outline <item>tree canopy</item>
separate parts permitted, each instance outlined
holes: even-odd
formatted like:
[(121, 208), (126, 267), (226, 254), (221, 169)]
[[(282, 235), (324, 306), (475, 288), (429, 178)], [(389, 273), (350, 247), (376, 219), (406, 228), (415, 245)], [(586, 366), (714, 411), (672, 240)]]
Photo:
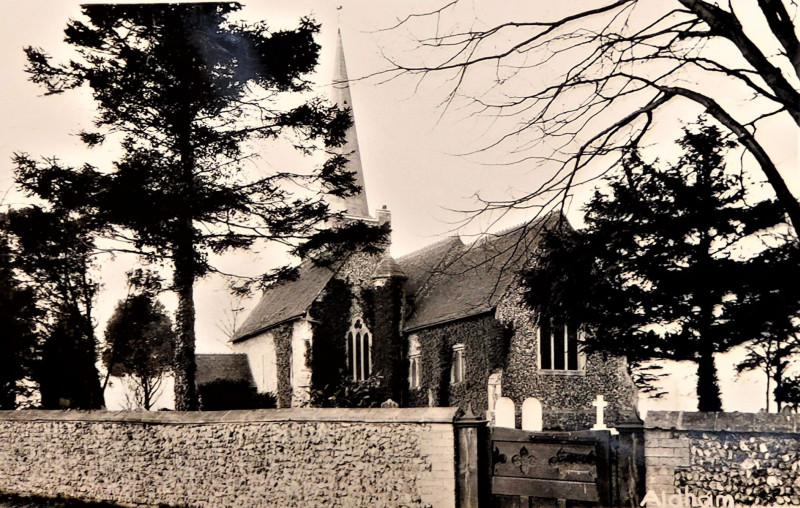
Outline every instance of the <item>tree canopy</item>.
[[(319, 227), (339, 216), (324, 201), (325, 194), (346, 196), (358, 190), (343, 153), (336, 153), (351, 122), (349, 113), (312, 96), (308, 76), (316, 66), (320, 48), (314, 39), (320, 27), (310, 19), (302, 19), (296, 29), (271, 31), (265, 21), (249, 24), (230, 20), (240, 7), (239, 3), (83, 5), (84, 19), (69, 21), (64, 39), (77, 52), (77, 58), (61, 65), (54, 63), (42, 49), (26, 47), (29, 77), (52, 95), (85, 86), (91, 90), (98, 109), (94, 130), (79, 133), (89, 147), (118, 141), (123, 153), (111, 168), (67, 167), (51, 160), (42, 162), (22, 153), (16, 156), (18, 182), (28, 193), (68, 209), (79, 209), (92, 218), (97, 231), (127, 243), (120, 249), (140, 254), (151, 260), (167, 259), (173, 267), (172, 289), (177, 293), (175, 368), (177, 409), (196, 409), (193, 285), (198, 278), (216, 270), (209, 256), (249, 247), (259, 240), (278, 242), (300, 256), (316, 256), (321, 245), (359, 241), (370, 242), (385, 232), (359, 229), (360, 237), (345, 225), (333, 232)], [(322, 149), (330, 155), (323, 164), (306, 168), (274, 166), (271, 170), (253, 164), (261, 155), (250, 141), (268, 142), (283, 139), (306, 155)], [(265, 283), (288, 270), (276, 270), (260, 280)]]
[(83, 215), (57, 207), (43, 208), (34, 206), (9, 211), (6, 215), (5, 234), (13, 249), (12, 266), (18, 278), (19, 290), (28, 291), (35, 307), (36, 325), (35, 357), (33, 377), (38, 385), (42, 406), (46, 408), (63, 408), (96, 409), (105, 406), (97, 368), (97, 341), (95, 336), (93, 311), (99, 284), (92, 276), (94, 243), (91, 235), (92, 229)]
[(160, 392), (165, 376), (171, 369), (174, 353), (175, 335), (172, 322), (163, 305), (149, 292), (136, 293), (119, 302), (106, 326), (105, 335), (105, 348), (102, 355), (103, 362), (110, 374), (119, 377), (126, 376), (132, 380), (134, 388), (134, 400), (139, 407), (149, 410)]
[(796, 24), (798, 3), (787, 0), (730, 1), (678, 0), (647, 2), (636, 0), (594, 0), (587, 2), (538, 2), (524, 13), (504, 18), (497, 9), (488, 10), (485, 5), (453, 0), (432, 11), (416, 13), (400, 21), (398, 27), (415, 34), (421, 47), (414, 53), (393, 56), (391, 73), (410, 74), (424, 78), (433, 73), (448, 80), (446, 104), (469, 98), (472, 114), (485, 116), (507, 128), (482, 146), (498, 156), (494, 159), (537, 169), (542, 176), (520, 196), (483, 202), (479, 212), (526, 208), (551, 208), (566, 205), (576, 185), (595, 179), (598, 172), (614, 167), (626, 149), (662, 143), (660, 129), (690, 111), (693, 116), (704, 111), (733, 135), (752, 160), (758, 164), (793, 224), (800, 224), (800, 204), (787, 183), (795, 174), (796, 165), (781, 166), (781, 143), (775, 143), (775, 136), (796, 140), (800, 124), (800, 40)]
[(0, 327), (3, 331), (0, 341), (0, 410), (16, 409), (21, 400), (31, 395), (35, 372), (35, 362), (39, 353), (38, 337), (35, 332), (39, 314), (35, 304), (35, 295), (31, 289), (22, 285), (14, 266), (14, 259), (11, 239), (7, 229), (7, 217), (2, 217), (0, 233)]
[(787, 230), (781, 209), (773, 200), (756, 198), (745, 190), (741, 174), (726, 167), (725, 154), (734, 144), (724, 139), (717, 127), (703, 122), (686, 130), (679, 144), (684, 153), (676, 163), (648, 162), (637, 152), (628, 153), (619, 169), (611, 172), (586, 206), (586, 229), (578, 232), (560, 231), (548, 234), (547, 248), (538, 266), (527, 274), (529, 300), (544, 318), (569, 319), (588, 327), (584, 346), (591, 351), (602, 351), (626, 357), (635, 365), (651, 359), (689, 360), (698, 363), (698, 408), (703, 411), (720, 411), (721, 403), (713, 354), (760, 336), (778, 343), (796, 331), (800, 302), (800, 292), (787, 282), (797, 276), (800, 263), (794, 242), (769, 245), (769, 239)]

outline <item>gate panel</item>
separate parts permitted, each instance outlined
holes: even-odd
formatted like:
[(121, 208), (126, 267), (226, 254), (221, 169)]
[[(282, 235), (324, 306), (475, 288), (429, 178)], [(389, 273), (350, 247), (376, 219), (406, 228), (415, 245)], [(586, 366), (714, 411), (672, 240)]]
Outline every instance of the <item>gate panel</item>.
[(499, 506), (508, 501), (499, 496), (521, 496), (593, 503), (610, 507), (610, 467), (611, 445), (615, 442), (608, 431), (558, 432), (533, 432), (502, 428), (493, 428), (490, 433), (491, 489), (493, 506)]

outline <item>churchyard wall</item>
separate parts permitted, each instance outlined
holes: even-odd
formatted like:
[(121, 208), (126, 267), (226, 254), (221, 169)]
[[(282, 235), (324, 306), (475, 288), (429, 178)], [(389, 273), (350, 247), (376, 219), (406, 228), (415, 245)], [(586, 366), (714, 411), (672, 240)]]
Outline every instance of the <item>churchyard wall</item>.
[(211, 507), (376, 506), (419, 507), (454, 507), (456, 503), (457, 422), (455, 408), (423, 408), (415, 409), (291, 409), (195, 413), (161, 412), (0, 411), (0, 492), (27, 495), (59, 496), (128, 504)]
[(765, 506), (800, 505), (800, 414), (651, 412), (647, 416), (645, 426), (646, 495), (643, 501), (647, 506), (690, 505), (736, 506), (759, 505)]

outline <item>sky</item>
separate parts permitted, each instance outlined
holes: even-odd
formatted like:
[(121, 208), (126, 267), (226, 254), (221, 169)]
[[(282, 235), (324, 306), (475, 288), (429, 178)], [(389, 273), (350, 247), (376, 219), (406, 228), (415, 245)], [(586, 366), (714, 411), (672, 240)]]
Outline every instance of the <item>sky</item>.
[[(414, 36), (403, 28), (387, 30), (408, 14), (427, 11), (445, 1), (388, 1), (360, 0), (287, 2), (256, 0), (243, 2), (242, 17), (254, 20), (266, 19), (273, 28), (291, 27), (302, 16), (311, 16), (323, 26), (318, 40), (322, 47), (320, 65), (313, 79), (323, 94), (332, 80), (337, 30), (341, 30), (351, 87), (354, 111), (369, 206), (373, 210), (385, 205), (392, 213), (392, 255), (401, 256), (452, 233), (465, 216), (451, 211), (472, 208), (476, 193), (498, 197), (514, 196), (535, 185), (542, 177), (523, 168), (506, 168), (492, 164), (492, 154), (463, 155), (482, 146), (498, 126), (454, 108), (442, 110), (445, 86), (434, 78), (420, 82), (405, 75), (390, 81), (370, 76), (388, 66), (387, 58), (413, 58)], [(16, 206), (25, 200), (14, 191), (10, 156), (16, 152), (58, 157), (72, 164), (87, 162), (107, 165), (110, 153), (85, 150), (74, 133), (90, 125), (95, 111), (89, 95), (78, 91), (44, 98), (40, 88), (26, 80), (23, 46), (42, 47), (59, 61), (70, 57), (62, 33), (68, 19), (80, 16), (78, 0), (30, 0), (6, 4), (0, 24), (0, 67), (3, 71), (0, 103), (0, 191), (5, 205)], [(233, 308), (250, 309), (256, 300), (236, 301), (228, 295), (225, 282), (213, 277), (200, 282), (196, 287), (198, 352), (228, 352), (225, 333)], [(136, 259), (123, 256), (100, 258), (102, 290), (97, 307), (99, 337), (117, 301), (125, 297), (124, 272), (139, 263)], [(493, 23), (501, 16), (531, 15), (530, 2), (508, 1), (500, 11), (487, 2), (465, 2), (464, 15), (477, 25)], [(283, 264), (268, 250), (233, 254), (220, 261), (222, 268), (244, 268), (253, 273)], [(507, 227), (531, 218), (522, 212), (502, 218), (496, 225), (491, 218), (483, 218), (459, 230), (467, 242), (492, 224), (497, 228)], [(796, 166), (797, 139), (778, 133), (774, 142), (780, 147), (783, 164)], [(758, 408), (758, 403), (737, 388), (725, 407)], [(684, 376), (668, 382), (679, 406), (691, 392)], [(580, 223), (580, 201), (592, 188), (583, 189), (567, 213), (573, 223)], [(721, 366), (721, 378), (733, 380), (733, 374)], [(265, 154), (263, 164), (281, 164)], [(165, 294), (165, 305), (174, 305), (174, 299)], [(549, 11), (538, 1), (542, 16)], [(743, 383), (756, 386), (752, 376)], [(246, 312), (238, 312), (240, 322)], [(794, 188), (800, 187), (795, 177)]]

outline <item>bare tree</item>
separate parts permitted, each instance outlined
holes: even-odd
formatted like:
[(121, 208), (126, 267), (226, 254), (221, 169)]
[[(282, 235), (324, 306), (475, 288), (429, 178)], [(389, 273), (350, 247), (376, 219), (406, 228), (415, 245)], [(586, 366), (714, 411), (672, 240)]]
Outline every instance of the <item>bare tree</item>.
[[(748, 371), (760, 370), (765, 376), (766, 380), (765, 406), (766, 412), (770, 412), (770, 402), (773, 396), (771, 382), (775, 383), (774, 390), (775, 394), (781, 394), (787, 381), (786, 374), (791, 365), (793, 360), (800, 350), (800, 336), (796, 334), (784, 338), (766, 337), (760, 337), (745, 346), (747, 354), (744, 360), (737, 364), (736, 369), (738, 374)], [(781, 412), (783, 400), (777, 396), (777, 411)]]
[(229, 340), (233, 338), (241, 325), (241, 314), (245, 309), (243, 301), (244, 297), (240, 295), (231, 295), (228, 299), (228, 306), (224, 311), (224, 315), (216, 322), (216, 328), (226, 336)]
[(513, 118), (514, 124), (480, 149), (496, 148), (515, 157), (511, 162), (542, 168), (542, 183), (513, 199), (481, 202), (478, 212), (537, 207), (547, 209), (565, 205), (576, 185), (597, 177), (597, 173), (615, 165), (622, 150), (658, 141), (656, 129), (664, 119), (675, 119), (677, 108), (690, 106), (692, 118), (703, 110), (733, 134), (748, 154), (758, 163), (793, 224), (800, 224), (800, 204), (787, 186), (787, 177), (766, 142), (767, 126), (782, 118), (788, 126), (787, 136), (795, 135), (800, 124), (800, 48), (795, 20), (798, 5), (792, 0), (772, 0), (712, 2), (701, 0), (667, 0), (651, 2), (636, 0), (594, 0), (590, 2), (537, 2), (528, 19), (515, 19), (488, 25), (472, 16), (471, 26), (463, 27), (463, 9), (476, 9), (476, 4), (454, 0), (435, 10), (406, 17), (395, 27), (409, 30), (419, 38), (420, 49), (401, 59), (393, 58), (389, 74), (410, 73), (424, 79), (432, 73), (445, 75), (451, 85), (444, 103), (448, 106), (466, 96), (477, 114), (485, 114), (501, 121)]

